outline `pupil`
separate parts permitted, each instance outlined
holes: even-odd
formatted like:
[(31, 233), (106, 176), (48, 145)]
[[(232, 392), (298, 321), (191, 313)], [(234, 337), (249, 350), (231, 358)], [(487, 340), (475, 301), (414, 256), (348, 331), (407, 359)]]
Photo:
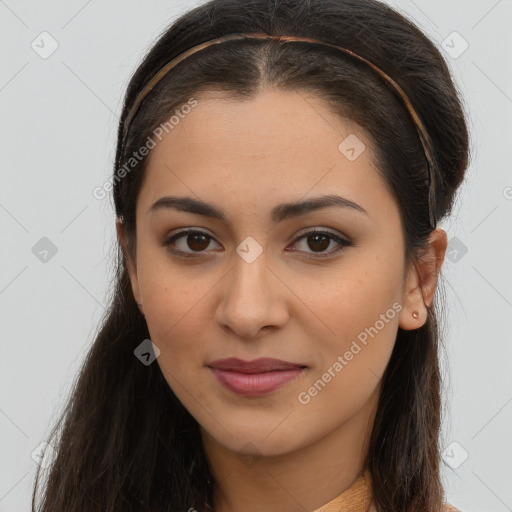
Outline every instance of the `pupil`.
[[(313, 235), (307, 238), (310, 239), (308, 240), (314, 239), (315, 241), (313, 246), (308, 242), (309, 247), (314, 250), (315, 249), (325, 250), (329, 245), (329, 237), (326, 235)], [(318, 245), (319, 241), (319, 239), (323, 239), (320, 242), (320, 246)], [(317, 244), (315, 248), (314, 245)], [(327, 244), (325, 243), (327, 240)]]
[[(195, 251), (200, 251), (206, 249), (209, 244), (208, 239), (207, 241), (207, 236), (200, 234), (191, 234), (193, 235), (188, 235), (187, 240), (188, 238), (187, 243), (190, 249), (194, 250)], [(198, 244), (195, 243), (196, 241), (202, 239)], [(190, 243), (190, 240), (192, 240), (192, 243)]]

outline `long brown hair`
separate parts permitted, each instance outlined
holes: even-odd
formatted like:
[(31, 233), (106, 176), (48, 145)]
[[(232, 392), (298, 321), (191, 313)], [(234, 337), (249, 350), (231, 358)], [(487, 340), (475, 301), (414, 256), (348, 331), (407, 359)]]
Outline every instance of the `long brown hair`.
[[(119, 169), (172, 113), (202, 91), (217, 88), (241, 100), (252, 98), (265, 87), (313, 92), (330, 103), (334, 112), (363, 126), (373, 139), (378, 166), (400, 208), (407, 260), (414, 264), (428, 245), (429, 227), (425, 158), (416, 129), (402, 103), (378, 75), (366, 65), (334, 49), (305, 43), (281, 44), (275, 41), (245, 40), (214, 45), (184, 60), (167, 74), (143, 102), (130, 127), (126, 145), (121, 144), (125, 119), (141, 89), (168, 61), (197, 44), (229, 33), (249, 32), (310, 37), (348, 48), (381, 68), (403, 88), (424, 123), (431, 140), (437, 168), (435, 216), (438, 220), (450, 213), (456, 191), (463, 179), (469, 156), (468, 137), (464, 109), (446, 63), (435, 45), (408, 19), (377, 0), (211, 0), (179, 17), (160, 37), (145, 56), (128, 85), (118, 131), (116, 162), (112, 181), (116, 215), (122, 218), (131, 253), (135, 243), (136, 203), (148, 157), (142, 158), (120, 177)], [(43, 512), (185, 511), (192, 507), (200, 512), (212, 510), (213, 478), (202, 448), (198, 424), (174, 395), (156, 363), (145, 367), (134, 355), (134, 350), (150, 333), (135, 303), (122, 250), (117, 245), (117, 269), (108, 308), (72, 390), (72, 394), (49, 439), (57, 453), (44, 480), (39, 469), (32, 499), (33, 510)], [(375, 505), (380, 512), (430, 512), (441, 510), (443, 491), (440, 476), (441, 375), (439, 368), (439, 348), (442, 337), (436, 316), (438, 293), (422, 327), (408, 332), (400, 329), (383, 380), (366, 463), (371, 472)]]

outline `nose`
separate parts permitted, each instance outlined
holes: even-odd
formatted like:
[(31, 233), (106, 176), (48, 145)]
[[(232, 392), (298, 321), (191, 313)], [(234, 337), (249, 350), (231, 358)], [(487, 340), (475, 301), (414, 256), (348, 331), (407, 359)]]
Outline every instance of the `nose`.
[(260, 331), (282, 327), (288, 321), (289, 315), (286, 299), (287, 288), (268, 266), (264, 251), (256, 260), (249, 263), (240, 257), (235, 258), (234, 266), (222, 281), (224, 287), (220, 290), (221, 296), (215, 314), (215, 320), (222, 328), (231, 330), (237, 337), (248, 339), (257, 337)]

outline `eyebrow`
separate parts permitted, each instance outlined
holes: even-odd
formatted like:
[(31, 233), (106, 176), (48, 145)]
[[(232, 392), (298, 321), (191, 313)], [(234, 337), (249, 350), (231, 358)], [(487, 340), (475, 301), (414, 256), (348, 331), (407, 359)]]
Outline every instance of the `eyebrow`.
[[(292, 217), (296, 217), (311, 212), (330, 207), (340, 207), (349, 208), (366, 215), (368, 215), (367, 211), (360, 205), (346, 198), (336, 195), (325, 195), (319, 197), (297, 202), (282, 203), (274, 207), (271, 211), (271, 219), (274, 223), (278, 223)], [(148, 214), (163, 209), (170, 209), (199, 215), (223, 221), (226, 221), (226, 216), (223, 211), (214, 205), (191, 197), (166, 196), (159, 198), (148, 210)]]

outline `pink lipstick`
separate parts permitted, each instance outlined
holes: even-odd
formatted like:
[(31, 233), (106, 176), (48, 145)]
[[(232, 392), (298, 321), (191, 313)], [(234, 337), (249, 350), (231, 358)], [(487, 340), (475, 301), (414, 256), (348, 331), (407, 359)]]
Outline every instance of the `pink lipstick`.
[(276, 390), (282, 387), (289, 382), (296, 378), (306, 369), (306, 365), (270, 358), (262, 358), (251, 361), (245, 361), (235, 358), (228, 358), (214, 361), (206, 366), (211, 368), (218, 381), (225, 387), (233, 392), (243, 396), (260, 396)]

